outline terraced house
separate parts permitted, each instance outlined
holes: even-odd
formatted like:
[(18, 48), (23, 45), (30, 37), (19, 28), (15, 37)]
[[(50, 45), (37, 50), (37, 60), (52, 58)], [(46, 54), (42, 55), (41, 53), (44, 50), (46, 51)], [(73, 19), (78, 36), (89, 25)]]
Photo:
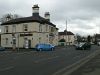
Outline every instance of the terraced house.
[(9, 20), (1, 24), (1, 46), (9, 48), (26, 48), (26, 47), (30, 48), (34, 48), (36, 44), (41, 43), (49, 43), (54, 45), (58, 45), (58, 27), (57, 29), (55, 24), (54, 26), (54, 24), (50, 22), (50, 15), (48, 11), (47, 13), (46, 11), (45, 16), (44, 18), (39, 15), (39, 7), (38, 5), (34, 5), (32, 8), (33, 12), (32, 15), (33, 16), (20, 18)]

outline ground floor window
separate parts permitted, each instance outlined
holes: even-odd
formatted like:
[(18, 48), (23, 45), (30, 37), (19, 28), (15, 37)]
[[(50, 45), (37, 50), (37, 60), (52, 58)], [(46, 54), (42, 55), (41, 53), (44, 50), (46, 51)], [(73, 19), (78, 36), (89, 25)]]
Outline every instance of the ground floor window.
[(39, 43), (41, 43), (41, 37), (39, 37)]
[(16, 43), (16, 39), (13, 39), (13, 45), (17, 44)]
[(6, 46), (8, 43), (8, 38), (4, 39), (6, 40)]

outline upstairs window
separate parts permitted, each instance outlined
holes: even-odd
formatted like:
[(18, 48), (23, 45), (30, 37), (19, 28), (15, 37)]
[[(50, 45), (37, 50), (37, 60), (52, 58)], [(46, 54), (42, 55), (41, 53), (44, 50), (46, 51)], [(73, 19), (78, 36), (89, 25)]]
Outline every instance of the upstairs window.
[(14, 24), (12, 30), (14, 32), (16, 32), (16, 26)]
[(48, 31), (48, 25), (46, 23), (46, 31)]
[(41, 43), (41, 37), (39, 37), (39, 43)]
[(54, 32), (54, 27), (51, 27), (51, 32)]
[(8, 26), (5, 26), (5, 32), (8, 33)]
[(39, 32), (42, 32), (42, 26), (43, 25), (39, 24)]
[(26, 23), (24, 26), (24, 31), (28, 31), (28, 25)]

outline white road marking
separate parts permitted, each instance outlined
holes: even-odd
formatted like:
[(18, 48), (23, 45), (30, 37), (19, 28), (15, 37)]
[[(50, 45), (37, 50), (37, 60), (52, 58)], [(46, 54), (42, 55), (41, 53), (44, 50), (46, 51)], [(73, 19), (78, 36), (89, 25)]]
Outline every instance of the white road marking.
[(11, 66), (7, 67), (0, 69), (0, 71), (4, 71), (9, 70), (14, 68), (14, 66)]
[(74, 59), (81, 57), (79, 56), (75, 56)]
[[(78, 61), (57, 71), (54, 74), (51, 75), (68, 75), (77, 69), (76, 67), (78, 66), (78, 68), (84, 64), (94, 57), (98, 54), (100, 53), (100, 51), (96, 51), (83, 58), (79, 60)], [(72, 70), (73, 68), (76, 68), (76, 69), (74, 69), (73, 71)], [(68, 71), (68, 68), (70, 71)], [(63, 74), (61, 74), (63, 72)], [(79, 64), (81, 64), (79, 65)], [(78, 56), (77, 56), (78, 57)], [(76, 58), (76, 57), (75, 58)], [(65, 72), (65, 73), (64, 73)]]

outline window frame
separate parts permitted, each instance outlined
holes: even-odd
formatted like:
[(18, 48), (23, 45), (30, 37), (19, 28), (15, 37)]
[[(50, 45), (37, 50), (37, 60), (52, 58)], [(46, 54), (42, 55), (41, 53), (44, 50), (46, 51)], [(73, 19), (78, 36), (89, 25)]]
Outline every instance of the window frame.
[(39, 32), (42, 32), (42, 24), (39, 24)]
[(23, 29), (24, 31), (28, 31), (28, 24), (24, 24), (23, 27)]
[(5, 26), (5, 33), (8, 33), (8, 26)]
[(5, 38), (5, 42), (7, 46), (8, 44), (8, 38)]

